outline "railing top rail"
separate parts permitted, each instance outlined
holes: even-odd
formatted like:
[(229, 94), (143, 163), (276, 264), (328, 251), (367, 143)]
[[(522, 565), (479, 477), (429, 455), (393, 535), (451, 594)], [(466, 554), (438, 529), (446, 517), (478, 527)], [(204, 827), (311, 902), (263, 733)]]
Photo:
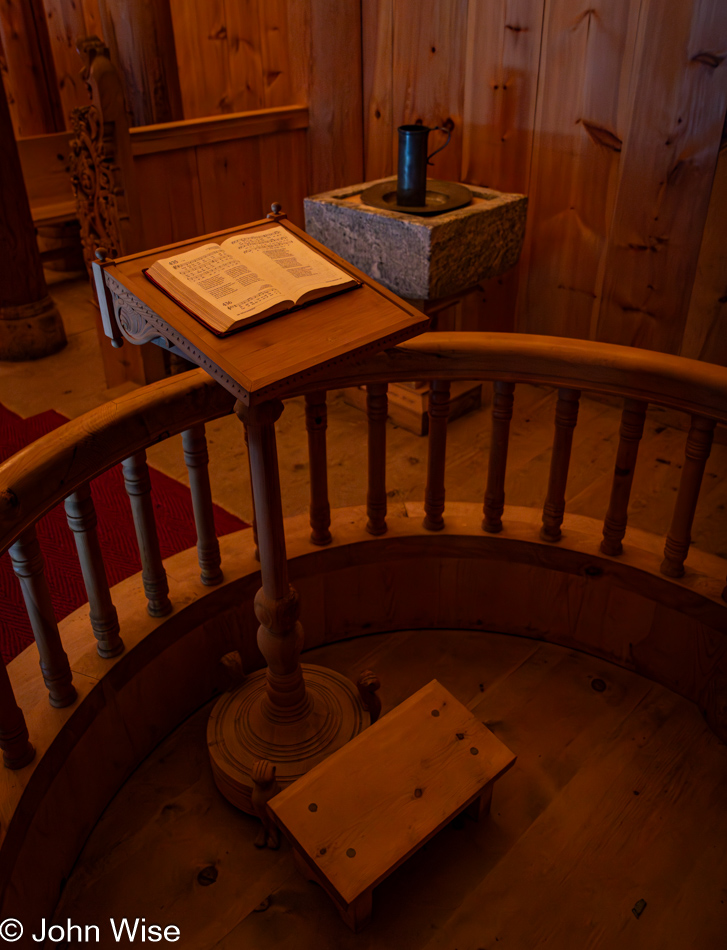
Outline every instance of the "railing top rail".
[[(496, 379), (517, 382), (529, 382), (624, 396), (697, 414), (727, 423), (727, 367), (671, 355), (619, 345), (557, 337), (522, 334), (478, 332), (427, 333), (387, 351), (365, 358), (336, 372), (323, 383), (318, 379), (313, 388), (333, 389), (371, 382), (402, 381), (417, 379)], [(306, 392), (306, 387), (298, 387), (295, 392)]]
[[(367, 357), (313, 385), (314, 390), (343, 388), (361, 383), (419, 379), (493, 379), (536, 383), (626, 396), (727, 422), (727, 367), (634, 348), (555, 337), (499, 333), (427, 333), (374, 357)], [(20, 534), (66, 496), (133, 453), (196, 424), (231, 412), (235, 399), (200, 369), (152, 384), (93, 410), (22, 450), (0, 466), (0, 551), (4, 551)], [(305, 385), (283, 394), (289, 397), (307, 392)]]
[(73, 491), (130, 455), (194, 425), (230, 413), (235, 399), (202, 370), (198, 369), (151, 384), (88, 412), (24, 448), (0, 466), (0, 552), (4, 552), (26, 527), (34, 523)]

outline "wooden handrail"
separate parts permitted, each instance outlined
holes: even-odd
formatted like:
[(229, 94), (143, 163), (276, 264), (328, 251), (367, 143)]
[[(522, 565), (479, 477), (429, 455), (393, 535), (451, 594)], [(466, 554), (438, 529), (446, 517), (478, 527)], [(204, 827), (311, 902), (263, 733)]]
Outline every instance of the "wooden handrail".
[(27, 527), (33, 525), (54, 506), (81, 486), (129, 456), (193, 425), (220, 417), (232, 411), (234, 399), (202, 370), (194, 370), (147, 386), (91, 411), (26, 447), (0, 466), (0, 551), (5, 551)]
[[(616, 345), (545, 336), (462, 332), (458, 333), (428, 333), (376, 356), (363, 358), (340, 377), (335, 366), (324, 384), (319, 380), (309, 386), (300, 382), (286, 397), (359, 384), (412, 379), (486, 379), (542, 383), (560, 387), (615, 394), (677, 409), (727, 424), (727, 368), (690, 359)], [(235, 400), (202, 370), (194, 370), (142, 388), (78, 418), (27, 447), (0, 466), (0, 551), (6, 550), (23, 531), (74, 490), (132, 454), (182, 430), (231, 412)]]
[[(563, 388), (620, 395), (712, 418), (727, 424), (727, 368), (697, 360), (613, 344), (538, 335), (482, 332), (427, 333), (387, 351), (367, 357), (342, 370), (333, 367), (329, 379), (315, 381), (315, 388), (337, 389), (372, 382), (404, 381), (414, 379), (485, 379), (537, 383)], [(313, 384), (300, 383), (282, 396), (301, 394), (313, 388)]]

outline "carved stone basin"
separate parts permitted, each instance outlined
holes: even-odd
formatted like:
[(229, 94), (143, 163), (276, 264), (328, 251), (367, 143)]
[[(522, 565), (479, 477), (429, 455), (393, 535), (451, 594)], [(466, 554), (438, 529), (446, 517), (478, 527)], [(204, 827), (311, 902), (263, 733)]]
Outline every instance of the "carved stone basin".
[(375, 182), (366, 182), (305, 198), (306, 231), (313, 237), (392, 291), (404, 297), (425, 300), (436, 299), (460, 292), (482, 280), (496, 276), (508, 270), (517, 262), (523, 242), (528, 197), (469, 185), (474, 200), (464, 207), (426, 218), (365, 205), (360, 195)]

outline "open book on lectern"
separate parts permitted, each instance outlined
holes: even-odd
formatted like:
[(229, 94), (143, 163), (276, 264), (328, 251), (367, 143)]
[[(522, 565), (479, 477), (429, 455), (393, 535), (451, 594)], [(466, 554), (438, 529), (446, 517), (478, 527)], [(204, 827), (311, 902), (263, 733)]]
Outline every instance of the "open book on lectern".
[(218, 244), (210, 243), (172, 257), (158, 260), (144, 272), (149, 279), (216, 335), (223, 336), (269, 317), (358, 286), (360, 282), (328, 260), (284, 228), (278, 226), (262, 231), (238, 234)]

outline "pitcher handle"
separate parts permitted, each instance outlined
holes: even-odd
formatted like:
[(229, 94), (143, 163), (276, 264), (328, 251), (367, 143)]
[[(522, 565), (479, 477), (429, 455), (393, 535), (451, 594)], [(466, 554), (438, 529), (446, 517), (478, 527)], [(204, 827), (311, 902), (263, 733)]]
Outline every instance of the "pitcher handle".
[(447, 132), (447, 139), (444, 144), (427, 156), (427, 164), (431, 164), (431, 160), (437, 153), (441, 151), (449, 144), (453, 130), (451, 126), (449, 127), (434, 127), (429, 131), (440, 131)]

